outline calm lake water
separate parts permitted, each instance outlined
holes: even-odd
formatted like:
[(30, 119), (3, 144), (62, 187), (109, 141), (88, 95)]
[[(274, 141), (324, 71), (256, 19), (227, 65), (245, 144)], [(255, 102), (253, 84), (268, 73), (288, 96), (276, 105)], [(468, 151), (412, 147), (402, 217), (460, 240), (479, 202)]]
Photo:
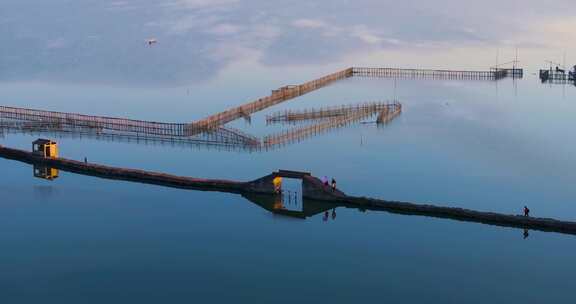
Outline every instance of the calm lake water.
[[(33, 177), (32, 166), (0, 158), (0, 244), (0, 299), (1, 303), (341, 303), (487, 303), (542, 303), (567, 302), (573, 299), (575, 236), (507, 228), (433, 218), (401, 215), (339, 207), (301, 220), (268, 212), (271, 201), (228, 194), (183, 190), (82, 176), (64, 172), (53, 182)], [(345, 13), (348, 1), (335, 1), (325, 14), (368, 23), (366, 27), (335, 27), (305, 18), (294, 21), (290, 32), (277, 32), (285, 17), (303, 10), (320, 12), (314, 1), (301, 7), (278, 3), (281, 14), (268, 4), (247, 4), (235, 12), (211, 7), (204, 1), (168, 1), (152, 10), (139, 1), (87, 1), (83, 5), (62, 1), (38, 5), (37, 18), (25, 18), (32, 1), (8, 0), (0, 10), (0, 31), (10, 41), (0, 52), (0, 105), (169, 122), (189, 122), (268, 94), (272, 88), (301, 83), (349, 66), (418, 67), (486, 70), (493, 64), (499, 28), (482, 36), (483, 45), (449, 50), (443, 43), (468, 44), (475, 31), (449, 32), (438, 14), (411, 24), (419, 34), (391, 29), (387, 39), (367, 30), (376, 24), (387, 26), (370, 0), (360, 15)], [(255, 114), (250, 124), (242, 119), (226, 125), (260, 137), (294, 127), (265, 124), (266, 115), (285, 110), (298, 110), (399, 99), (403, 106), (402, 114), (384, 127), (375, 125), (375, 117), (282, 147), (261, 151), (229, 150), (212, 147), (157, 145), (68, 137), (0, 133), (0, 145), (30, 150), (32, 141), (42, 136), (57, 139), (62, 157), (122, 167), (136, 168), (189, 176), (249, 181), (281, 169), (309, 171), (312, 175), (334, 177), (343, 191), (352, 195), (517, 214), (528, 204), (534, 216), (576, 221), (576, 161), (576, 144), (571, 138), (576, 126), (576, 86), (541, 84), (535, 74), (549, 54), (558, 57), (558, 49), (527, 44), (520, 53), (525, 76), (522, 80), (476, 81), (351, 78)], [(162, 33), (152, 48), (143, 43), (150, 33)], [(515, 55), (510, 47), (499, 52), (500, 63)], [(371, 52), (344, 47), (352, 40)], [(372, 48), (373, 41), (387, 43), (384, 52)], [(229, 20), (211, 29), (203, 28), (215, 20)], [(268, 11), (275, 11), (275, 22), (265, 23)], [(187, 20), (183, 9), (199, 12)], [(213, 1), (235, 7), (239, 1)], [(424, 14), (400, 9), (400, 15)], [(292, 46), (308, 45), (310, 53)], [(303, 202), (286, 206), (298, 210)], [(443, 33), (429, 33), (436, 25)], [(68, 13), (60, 20), (59, 8)], [(543, 18), (554, 15), (546, 8)], [(330, 28), (336, 32), (313, 33)], [(68, 24), (83, 24), (82, 30)], [(233, 25), (247, 19), (250, 24)], [(406, 52), (400, 46), (411, 43)], [(222, 19), (208, 17), (220, 13)]]
[[(3, 171), (0, 236), (5, 248), (0, 252), (2, 297), (13, 303), (55, 299), (67, 302), (102, 302), (115, 297), (141, 302), (187, 302), (189, 298), (209, 302), (242, 302), (256, 299), (267, 302), (350, 302), (360, 298), (370, 303), (385, 300), (424, 302), (507, 302), (511, 293), (519, 301), (565, 300), (570, 298), (570, 277), (574, 271), (572, 250), (576, 250), (573, 236), (531, 231), (525, 240), (522, 230), (436, 219), (339, 208), (326, 220), (322, 214), (302, 220), (275, 215), (237, 195), (189, 191), (99, 179), (62, 172), (55, 182), (32, 178), (31, 166), (0, 159)], [(365, 79), (353, 78), (254, 115), (251, 126), (242, 121), (230, 124), (254, 135), (273, 133), (279, 128), (265, 126), (264, 115), (283, 109), (300, 109), (397, 98), (405, 105), (401, 116), (381, 129), (371, 124), (357, 124), (270, 151), (252, 152), (133, 144), (72, 138), (58, 138), (62, 156), (107, 164), (160, 171), (190, 176), (252, 180), (278, 169), (307, 170), (318, 176), (335, 177), (346, 193), (414, 202), (424, 202), (517, 214), (526, 203), (535, 215), (576, 220), (573, 157), (576, 147), (569, 137), (575, 126), (574, 87), (540, 85), (532, 75), (520, 81), (505, 80), (497, 82)], [(1, 98), (11, 105), (184, 122), (189, 116), (218, 111), (232, 94), (218, 89), (219, 84), (207, 84), (200, 88), (150, 89), (3, 84)], [(37, 136), (6, 134), (1, 144), (27, 149)], [(199, 96), (217, 101), (212, 103), (195, 103)]]

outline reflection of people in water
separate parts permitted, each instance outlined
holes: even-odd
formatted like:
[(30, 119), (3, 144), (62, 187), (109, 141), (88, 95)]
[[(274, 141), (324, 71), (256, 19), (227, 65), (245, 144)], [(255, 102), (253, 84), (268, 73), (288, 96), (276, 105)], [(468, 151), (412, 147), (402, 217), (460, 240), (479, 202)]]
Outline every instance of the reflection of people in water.
[(528, 229), (524, 229), (523, 236), (524, 239), (527, 239), (529, 237), (529, 233)]
[[(322, 219), (323, 219), (324, 222), (327, 222), (330, 217), (330, 213), (329, 211), (325, 211)], [(331, 216), (332, 220), (335, 220), (337, 215), (335, 209), (332, 209)]]

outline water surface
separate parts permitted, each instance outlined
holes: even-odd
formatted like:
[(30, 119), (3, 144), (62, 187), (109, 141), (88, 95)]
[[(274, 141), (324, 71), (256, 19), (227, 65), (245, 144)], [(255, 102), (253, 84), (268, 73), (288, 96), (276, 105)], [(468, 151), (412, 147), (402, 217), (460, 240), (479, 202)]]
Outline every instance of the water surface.
[[(362, 0), (356, 12), (348, 1), (335, 1), (329, 9), (324, 1), (313, 1), (301, 6), (288, 3), (240, 5), (242, 1), (161, 1), (153, 6), (142, 1), (90, 1), (80, 4), (57, 0), (51, 5), (30, 1), (7, 1), (0, 10), (0, 30), (8, 41), (0, 54), (0, 100), (2, 105), (170, 122), (189, 122), (266, 95), (282, 85), (297, 84), (351, 66), (397, 66), (486, 70), (495, 63), (497, 49), (499, 63), (513, 58), (519, 45), (521, 65), (526, 68), (523, 80), (478, 81), (351, 78), (253, 115), (250, 124), (241, 119), (226, 125), (261, 138), (294, 126), (265, 125), (265, 116), (279, 111), (308, 109), (398, 99), (403, 105), (402, 115), (383, 127), (372, 123), (374, 118), (281, 147), (259, 151), (129, 143), (82, 138), (56, 137), (63, 157), (105, 164), (197, 177), (252, 180), (279, 169), (300, 170), (337, 179), (339, 187), (347, 194), (516, 214), (527, 204), (534, 215), (576, 221), (574, 143), (571, 139), (576, 111), (574, 86), (541, 84), (534, 74), (550, 58), (560, 62), (564, 48), (570, 63), (570, 45), (558, 46), (556, 41), (569, 41), (571, 2), (561, 11), (531, 0), (547, 36), (522, 23), (531, 13), (505, 1), (515, 14), (501, 16), (478, 6), (473, 17), (466, 13), (447, 19), (445, 11), (460, 9), (461, 4), (446, 0), (431, 6)], [(407, 216), (339, 207), (301, 220), (271, 213), (262, 206), (238, 195), (182, 190), (81, 176), (64, 172), (54, 181), (33, 178), (30, 166), (1, 158), (0, 209), (0, 299), (7, 303), (206, 302), (348, 303), (353, 302), (463, 303), (556, 302), (572, 300), (574, 236), (522, 230), (416, 216)], [(39, 135), (1, 134), (0, 144), (28, 150)], [(395, 7), (399, 17), (382, 18), (381, 11)], [(154, 35), (160, 43), (150, 48), (143, 42)], [(408, 27), (400, 16), (412, 16)], [(30, 7), (39, 8), (32, 18)]]

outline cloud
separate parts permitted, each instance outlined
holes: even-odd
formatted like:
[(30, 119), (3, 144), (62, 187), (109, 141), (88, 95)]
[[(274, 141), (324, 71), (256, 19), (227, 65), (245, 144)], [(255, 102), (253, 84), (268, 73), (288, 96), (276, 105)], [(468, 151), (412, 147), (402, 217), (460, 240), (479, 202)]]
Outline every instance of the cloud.
[(356, 26), (352, 29), (351, 29), (349, 34), (353, 37), (357, 38), (364, 43), (373, 45), (380, 44), (384, 41), (384, 39), (365, 26), (361, 25), (357, 26)]
[(206, 32), (212, 34), (222, 36), (236, 34), (240, 32), (241, 31), (241, 27), (240, 26), (226, 23), (221, 23), (223, 24), (218, 24), (206, 30)]
[(394, 45), (400, 45), (400, 39), (385, 37), (376, 31), (363, 24), (359, 24), (350, 26), (345, 26), (329, 23), (323, 20), (317, 19), (296, 19), (290, 23), (294, 27), (301, 30), (317, 30), (324, 37), (319, 37), (319, 39), (334, 39), (357, 40), (356, 43), (364, 44), (374, 46), (380, 46), (385, 44)]
[(114, 2), (110, 2), (109, 5), (111, 7), (123, 7), (128, 6), (131, 4), (127, 1), (112, 1)]
[[(29, 7), (20, 0), (3, 0), (0, 12), (0, 34), (3, 38), (3, 46), (0, 55), (1, 79), (43, 79), (69, 81), (86, 81), (124, 83), (184, 83), (209, 78), (231, 62), (256, 58), (266, 65), (339, 63), (352, 54), (358, 58), (379, 51), (446, 49), (457, 47), (494, 47), (509, 45), (531, 47), (549, 45), (576, 48), (571, 41), (575, 41), (573, 16), (576, 12), (573, 0), (556, 0), (555, 5), (535, 0), (486, 0), (482, 2), (470, 2), (458, 0), (439, 0), (435, 1), (405, 0), (400, 2), (389, 0), (309, 0), (296, 5), (291, 0), (159, 0), (155, 1), (137, 0), (62, 1), (51, 2), (37, 0), (34, 18), (29, 17)], [(146, 49), (142, 41), (150, 37), (158, 38), (159, 44)]]
[(66, 47), (67, 43), (65, 38), (60, 37), (60, 38), (53, 39), (49, 40), (46, 44), (46, 48), (51, 49), (58, 49)]
[(297, 19), (292, 22), (292, 26), (296, 27), (297, 28), (321, 29), (325, 29), (329, 27), (324, 21), (317, 19)]
[(203, 9), (219, 7), (226, 6), (239, 3), (239, 0), (177, 0), (165, 3), (169, 6), (174, 6), (182, 8), (191, 9)]
[(191, 15), (185, 17), (167, 21), (155, 23), (162, 29), (166, 29), (168, 34), (186, 34), (189, 32), (204, 32), (215, 29), (216, 25), (221, 20), (216, 16), (209, 16)]

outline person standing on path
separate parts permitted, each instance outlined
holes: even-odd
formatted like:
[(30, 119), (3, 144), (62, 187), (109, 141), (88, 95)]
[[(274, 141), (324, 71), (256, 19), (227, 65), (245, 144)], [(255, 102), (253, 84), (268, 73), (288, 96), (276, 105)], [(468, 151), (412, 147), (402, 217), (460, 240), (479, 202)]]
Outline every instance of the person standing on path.
[(336, 181), (333, 177), (331, 181), (332, 191), (335, 191), (336, 189)]
[(526, 206), (524, 206), (524, 215), (525, 217), (529, 217), (530, 209)]

